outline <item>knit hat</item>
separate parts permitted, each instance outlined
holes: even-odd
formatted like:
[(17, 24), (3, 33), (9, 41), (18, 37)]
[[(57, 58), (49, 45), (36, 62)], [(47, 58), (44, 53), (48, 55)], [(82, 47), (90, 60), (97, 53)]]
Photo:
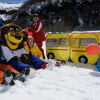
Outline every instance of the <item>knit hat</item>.
[(28, 35), (28, 39), (30, 39), (34, 40), (33, 36), (32, 38), (32, 33), (29, 33)]

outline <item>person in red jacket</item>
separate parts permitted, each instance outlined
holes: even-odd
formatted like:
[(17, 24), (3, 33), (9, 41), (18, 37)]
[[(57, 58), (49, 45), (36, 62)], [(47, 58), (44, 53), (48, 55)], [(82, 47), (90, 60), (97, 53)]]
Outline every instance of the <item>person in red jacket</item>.
[[(45, 46), (44, 48), (45, 44), (45, 39), (46, 41), (45, 34), (43, 29), (43, 25), (38, 14), (34, 14), (33, 19), (33, 20), (35, 23), (34, 22), (33, 27), (29, 28), (28, 29), (29, 32), (32, 32), (32, 35), (34, 39), (42, 53), (44, 58), (45, 58), (46, 55), (44, 54)], [(44, 55), (45, 55), (45, 56), (44, 57)]]

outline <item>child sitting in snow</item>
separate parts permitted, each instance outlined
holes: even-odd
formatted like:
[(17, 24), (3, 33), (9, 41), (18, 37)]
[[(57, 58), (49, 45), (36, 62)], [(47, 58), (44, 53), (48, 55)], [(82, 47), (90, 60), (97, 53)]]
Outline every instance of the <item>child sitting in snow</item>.
[(35, 42), (33, 37), (32, 36), (31, 32), (29, 35), (28, 33), (28, 38), (27, 42), (24, 46), (25, 49), (28, 54), (29, 54), (30, 51), (32, 55), (36, 56), (41, 59), (43, 59), (43, 57), (42, 53)]

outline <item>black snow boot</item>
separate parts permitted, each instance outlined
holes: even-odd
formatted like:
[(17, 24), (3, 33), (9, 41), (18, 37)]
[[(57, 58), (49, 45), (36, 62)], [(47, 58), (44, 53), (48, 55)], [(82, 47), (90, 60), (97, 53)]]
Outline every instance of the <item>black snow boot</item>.
[(15, 83), (13, 79), (12, 73), (8, 70), (5, 70), (4, 75), (4, 81), (1, 83), (3, 84), (12, 86), (16, 84)]
[(19, 80), (23, 82), (26, 80), (30, 72), (30, 70), (31, 69), (28, 68), (24, 69), (21, 73), (16, 75), (14, 78), (15, 80)]

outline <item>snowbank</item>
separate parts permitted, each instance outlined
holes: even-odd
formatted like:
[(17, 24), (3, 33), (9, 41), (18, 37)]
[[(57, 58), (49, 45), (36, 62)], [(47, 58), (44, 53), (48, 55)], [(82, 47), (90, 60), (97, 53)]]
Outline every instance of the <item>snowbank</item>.
[(25, 83), (22, 83), (18, 81), (16, 81), (16, 85), (11, 87), (0, 87), (0, 99), (3, 100), (40, 100), (99, 100), (100, 96), (99, 94), (100, 90), (100, 73), (96, 72), (93, 71), (93, 65), (79, 64), (68, 63), (65, 65), (63, 65), (59, 68), (55, 66), (50, 70), (51, 69), (42, 70), (42, 69), (35, 71), (31, 70), (29, 77)]

